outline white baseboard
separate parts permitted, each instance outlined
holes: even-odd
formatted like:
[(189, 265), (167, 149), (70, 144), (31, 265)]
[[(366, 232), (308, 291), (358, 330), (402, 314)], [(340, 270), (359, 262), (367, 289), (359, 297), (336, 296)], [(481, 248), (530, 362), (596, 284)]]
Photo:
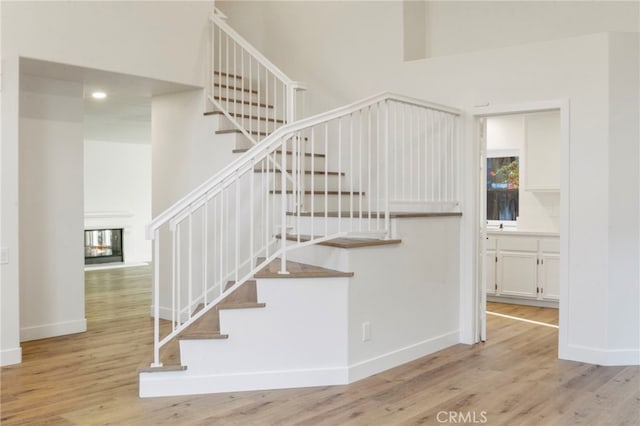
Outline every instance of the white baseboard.
[(21, 363), (22, 354), (21, 353), (21, 347), (6, 349), (0, 351), (0, 366), (4, 367), (5, 366)]
[(347, 384), (348, 374), (346, 368), (328, 368), (301, 370), (287, 370), (228, 374), (204, 375), (190, 375), (189, 370), (172, 372), (140, 373), (139, 386), (139, 397), (153, 397), (221, 393), (243, 391), (323, 386)]
[(71, 334), (85, 332), (87, 329), (87, 323), (85, 318), (80, 320), (68, 321), (64, 322), (27, 327), (20, 328), (20, 338), (21, 342)]
[(170, 372), (139, 373), (139, 397), (159, 397), (258, 390), (324, 386), (347, 384), (436, 352), (459, 342), (459, 329), (445, 334), (355, 364), (349, 367), (341, 367), (295, 370), (263, 371), (227, 374), (209, 374), (201, 375), (189, 370)]
[(349, 383), (357, 381), (378, 373), (403, 364), (433, 353), (453, 345), (459, 343), (459, 330), (455, 330), (450, 332), (385, 354), (354, 364), (349, 367)]
[(640, 348), (632, 349), (605, 349), (575, 345), (569, 345), (564, 349), (559, 349), (559, 358), (562, 359), (599, 365), (606, 366), (617, 366), (640, 365)]
[(545, 300), (526, 299), (522, 298), (512, 297), (504, 296), (506, 297), (487, 295), (487, 302), (494, 302), (512, 304), (531, 306), (539, 307), (552, 308), (559, 309), (559, 301)]

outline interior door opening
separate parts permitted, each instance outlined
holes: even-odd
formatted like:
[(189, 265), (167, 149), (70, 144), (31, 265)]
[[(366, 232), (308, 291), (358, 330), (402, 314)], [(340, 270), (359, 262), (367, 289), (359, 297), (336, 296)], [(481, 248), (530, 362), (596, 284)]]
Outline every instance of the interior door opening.
[(563, 151), (565, 132), (562, 109), (553, 108), (495, 111), (491, 114), (476, 116), (480, 147), (479, 169), (479, 210), (478, 225), (480, 240), (478, 257), (479, 273), (479, 338), (483, 341), (487, 340), (487, 314), (558, 328), (560, 302), (561, 218), (561, 190)]

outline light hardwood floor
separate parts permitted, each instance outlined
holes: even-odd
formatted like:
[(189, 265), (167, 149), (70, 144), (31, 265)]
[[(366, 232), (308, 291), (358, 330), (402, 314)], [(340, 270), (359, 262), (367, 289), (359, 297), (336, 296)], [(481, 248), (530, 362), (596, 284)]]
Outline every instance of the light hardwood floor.
[[(148, 267), (86, 272), (86, 312), (89, 331), (82, 334), (23, 343), (23, 364), (2, 368), (0, 424), (5, 425), (153, 425), (161, 424), (228, 425), (364, 425), (445, 424), (451, 415), (492, 425), (640, 425), (640, 367), (601, 367), (556, 359), (558, 330), (495, 316), (488, 316), (488, 342), (474, 346), (458, 345), (351, 385), (270, 391), (262, 391), (170, 398), (138, 399), (137, 368), (148, 362), (151, 352), (150, 271)], [(491, 303), (488, 310), (548, 322), (557, 321), (557, 311)]]

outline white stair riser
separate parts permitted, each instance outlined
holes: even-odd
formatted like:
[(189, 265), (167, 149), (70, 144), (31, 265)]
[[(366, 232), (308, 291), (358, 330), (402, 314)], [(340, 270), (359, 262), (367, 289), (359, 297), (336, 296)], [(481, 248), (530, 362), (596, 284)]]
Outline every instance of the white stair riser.
[(260, 98), (259, 94), (243, 90), (239, 87), (236, 88), (232, 87), (227, 88), (227, 87), (214, 86), (214, 96), (219, 96), (230, 99), (243, 100), (248, 102), (259, 103), (264, 103)]
[[(311, 190), (312, 187), (317, 191), (324, 191), (325, 187), (329, 190), (338, 190), (339, 185), (339, 181), (343, 181), (340, 183), (342, 191), (347, 190), (347, 185), (344, 176), (332, 175), (328, 175), (326, 181), (324, 175), (316, 175), (305, 174), (302, 184), (306, 190)], [(276, 173), (275, 176), (275, 188), (272, 182), (270, 186), (271, 189), (280, 190), (282, 187), (282, 182), (280, 173)], [(286, 190), (292, 190), (294, 183), (287, 179), (286, 184)], [(270, 174), (271, 179), (273, 179), (274, 175)], [(261, 173), (264, 175), (267, 173)]]
[[(338, 366), (346, 362), (347, 350), (346, 346), (348, 325), (347, 306), (348, 278), (316, 278), (312, 279), (262, 279), (257, 282), (258, 300), (267, 306), (263, 308), (220, 310), (221, 332), (229, 335), (229, 339), (219, 340), (184, 340), (180, 342), (182, 363), (188, 367), (185, 374), (228, 374), (312, 368), (319, 366)], [(294, 347), (291, 341), (299, 342)]]
[[(312, 156), (304, 156), (304, 165), (306, 169), (311, 171), (313, 163), (313, 170), (324, 170), (325, 164), (325, 158), (318, 156), (310, 157)], [(286, 160), (286, 168), (290, 170), (294, 162), (292, 154), (288, 154)], [(267, 163), (272, 169), (273, 164), (266, 160), (264, 160), (256, 165), (256, 168), (263, 167), (267, 167)], [(280, 162), (282, 157), (283, 156), (279, 153), (275, 155), (275, 161)], [(296, 161), (297, 164), (297, 158)]]
[[(312, 264), (320, 267), (342, 271), (349, 271), (348, 260), (348, 254), (347, 250), (338, 250), (333, 247), (318, 245), (308, 245), (303, 247), (292, 250), (287, 253), (287, 259), (291, 261), (308, 264)], [(287, 245), (292, 246), (298, 243), (294, 241), (287, 241)], [(319, 224), (316, 224), (315, 230), (319, 231)], [(310, 232), (301, 233), (309, 236)], [(295, 222), (294, 227), (295, 230)]]
[[(234, 117), (236, 121), (246, 129), (253, 131), (268, 132), (272, 132), (276, 129), (282, 125), (282, 123), (270, 121), (262, 120), (251, 119), (239, 117)], [(223, 116), (220, 120), (218, 130), (233, 130), (237, 128), (227, 117)]]
[[(320, 235), (333, 234), (345, 232), (354, 233), (360, 235), (369, 235), (380, 238), (384, 237), (384, 229), (385, 223), (383, 217), (377, 218), (375, 214), (372, 214), (370, 220), (365, 212), (362, 213), (362, 218), (360, 218), (360, 213), (356, 211), (353, 212), (353, 218), (351, 218), (348, 210), (346, 216), (341, 219), (334, 217), (315, 216), (312, 218), (309, 216), (288, 216), (288, 224), (293, 230), (293, 234), (322, 236)], [(307, 261), (299, 260), (303, 263), (310, 263), (315, 264), (310, 257)], [(345, 270), (337, 267), (334, 268), (329, 266), (319, 265), (333, 269)]]
[[(343, 211), (349, 211), (353, 208), (354, 214), (360, 210), (360, 201), (359, 196), (355, 194), (351, 197), (347, 191), (343, 195), (333, 194), (328, 194), (318, 193), (313, 195), (309, 194), (303, 196), (303, 211), (308, 211), (321, 212), (326, 211), (331, 212), (340, 210)], [(287, 207), (288, 211), (295, 211), (295, 200), (293, 194), (286, 194), (287, 198)], [(367, 202), (364, 194), (362, 197), (362, 209), (367, 209)], [(281, 193), (275, 193), (276, 204), (280, 202)]]
[(230, 112), (238, 114), (256, 115), (262, 117), (266, 117), (272, 119), (275, 117), (282, 119), (283, 111), (265, 107), (254, 104), (253, 105), (243, 104), (239, 102), (227, 101), (219, 99), (214, 98), (226, 109)]

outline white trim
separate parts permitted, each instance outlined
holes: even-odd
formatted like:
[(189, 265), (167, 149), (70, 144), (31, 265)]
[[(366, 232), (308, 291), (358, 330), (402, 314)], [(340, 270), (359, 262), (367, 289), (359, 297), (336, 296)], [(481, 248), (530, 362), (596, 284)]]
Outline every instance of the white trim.
[(87, 265), (84, 267), (84, 271), (106, 270), (111, 269), (118, 269), (123, 268), (144, 266), (148, 266), (151, 262), (144, 262), (116, 263), (94, 264)]
[(113, 218), (132, 217), (135, 215), (128, 211), (88, 211), (84, 213), (85, 219), (92, 219)]
[(148, 397), (172, 396), (259, 390), (293, 388), (336, 385), (348, 384), (348, 369), (343, 367), (296, 370), (263, 371), (246, 373), (224, 374), (196, 375), (190, 374), (189, 370), (170, 372), (140, 372), (139, 377), (139, 397)]
[(353, 364), (349, 368), (349, 384), (378, 373), (428, 355), (456, 344), (460, 342), (460, 330), (455, 330), (448, 333), (416, 343), (406, 347), (402, 348)]
[(557, 99), (555, 100), (539, 101), (518, 103), (493, 105), (489, 104), (487, 106), (475, 107), (473, 108), (472, 115), (476, 117), (486, 117), (498, 115), (518, 114), (522, 113), (547, 111), (560, 109), (568, 107), (569, 101), (568, 99)]
[(22, 327), (20, 330), (20, 338), (21, 342), (65, 335), (79, 333), (87, 331), (87, 322), (85, 318), (80, 320), (75, 320), (49, 324), (27, 327)]
[(543, 300), (524, 298), (505, 296), (499, 296), (488, 294), (487, 297), (487, 301), (491, 302), (504, 303), (519, 305), (539, 307), (554, 309), (559, 309), (559, 304), (557, 300), (549, 300), (547, 299)]
[[(554, 110), (560, 110), (561, 134), (561, 163), (560, 190), (562, 195), (560, 199), (560, 282), (559, 321), (562, 326), (559, 330), (559, 339), (558, 344), (560, 357), (566, 356), (567, 359), (574, 359), (567, 354), (572, 353), (568, 347), (569, 302), (569, 259), (570, 255), (569, 246), (570, 186), (570, 103), (569, 99), (557, 99), (553, 100), (497, 105), (488, 104), (481, 107), (474, 107), (472, 113), (475, 122), (481, 118), (497, 115), (515, 114)], [(479, 276), (478, 265), (474, 265), (475, 289), (482, 285), (478, 282)], [(477, 221), (476, 235), (480, 234), (480, 225)], [(473, 139), (473, 146), (478, 145), (478, 136)], [(475, 181), (473, 191), (479, 191), (479, 186)], [(476, 306), (475, 310), (477, 315), (479, 307)]]
[(172, 396), (257, 390), (339, 385), (352, 383), (378, 373), (428, 355), (458, 343), (460, 331), (455, 330), (448, 333), (345, 367), (314, 368), (306, 369), (250, 372), (244, 373), (198, 375), (188, 370), (169, 372), (140, 372), (139, 377), (139, 397), (148, 397)]
[(569, 344), (566, 349), (561, 352), (559, 358), (599, 365), (608, 366), (640, 365), (640, 348), (626, 349), (618, 349), (610, 350), (599, 348)]
[(15, 347), (17, 348), (6, 349), (0, 351), (0, 366), (2, 367), (16, 364), (20, 364), (22, 360), (22, 356), (21, 347)]

